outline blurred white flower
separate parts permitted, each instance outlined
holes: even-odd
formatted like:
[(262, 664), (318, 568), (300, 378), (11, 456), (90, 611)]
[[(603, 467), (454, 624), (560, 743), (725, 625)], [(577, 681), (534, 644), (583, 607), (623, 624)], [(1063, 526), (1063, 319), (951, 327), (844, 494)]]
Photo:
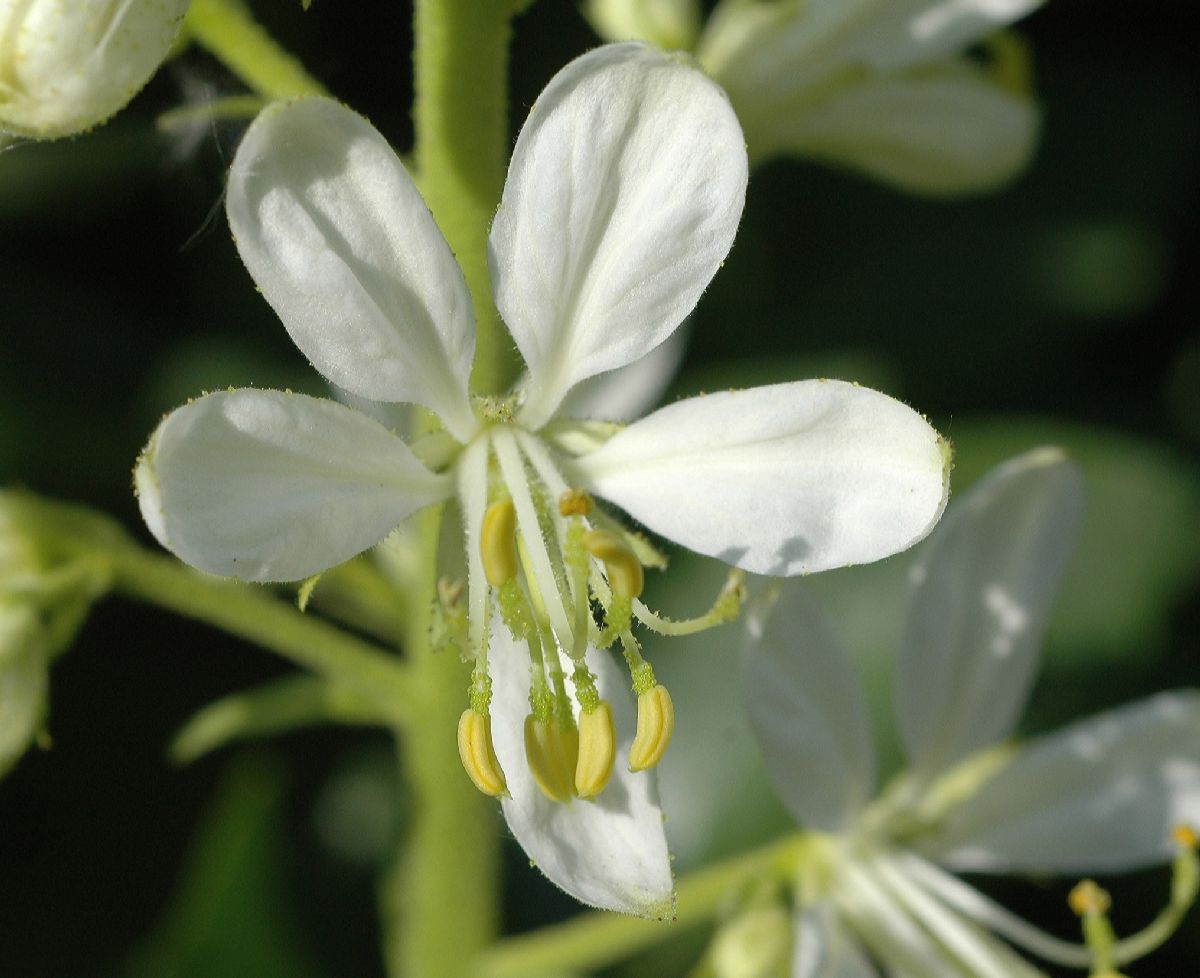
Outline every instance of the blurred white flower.
[(873, 802), (875, 760), (863, 691), (829, 624), (802, 591), (788, 591), (767, 618), (754, 620), (744, 662), (746, 701), (777, 792), (799, 822), (814, 834), (797, 887), (792, 978), (868, 978), (883, 973), (925, 978), (1021, 978), (1042, 974), (991, 932), (1049, 961), (1086, 968), (1091, 960), (1088, 949), (1052, 938), (997, 905), (946, 870), (1067, 875), (1117, 872), (1168, 861), (1174, 852), (1173, 827), (1200, 822), (1200, 691), (1164, 693), (1075, 724), (1017, 747), (1007, 745), (1031, 686), (1051, 601), (1082, 511), (1082, 481), (1075, 467), (1056, 450), (1042, 448), (1000, 467), (951, 508), (917, 560), (910, 615), (898, 666), (896, 693), (898, 723), (909, 767)]
[(685, 27), (700, 18), (695, 0), (592, 0), (587, 9), (597, 31), (609, 40), (641, 36), (663, 46), (692, 49), (701, 66), (727, 90), (744, 129), (753, 160), (789, 153), (855, 169), (911, 192), (942, 196), (984, 191), (1010, 181), (1032, 157), (1039, 126), (1039, 112), (1031, 90), (1031, 71), (1023, 44), (1010, 34), (996, 33), (1040, 6), (1043, 0), (721, 0), (694, 45)]
[(134, 97), (166, 57), (188, 7), (190, 0), (0, 0), (0, 130), (38, 139), (56, 138), (81, 132), (106, 121)]
[[(748, 169), (741, 132), (721, 89), (699, 72), (644, 45), (601, 47), (564, 67), (540, 96), (517, 142), (489, 242), (494, 299), (526, 363), (527, 378), (507, 397), (470, 397), (467, 386), (475, 343), (472, 305), (462, 273), (411, 179), (387, 143), (365, 120), (332, 101), (314, 98), (275, 104), (260, 114), (239, 148), (228, 182), (228, 215), (242, 258), (299, 348), (330, 381), (360, 399), (419, 403), (438, 415), (445, 429), (409, 444), (368, 416), (336, 402), (275, 391), (235, 390), (207, 395), (172, 412), (154, 433), (135, 470), (141, 511), (160, 542), (201, 570), (259, 581), (303, 579), (374, 545), (411, 512), (454, 497), (464, 528), (464, 552), (447, 573), (467, 584), (442, 588), (443, 631), (475, 664), (458, 738), (464, 765), (480, 789), (502, 797), (512, 831), (550, 877), (586, 903), (662, 916), (670, 913), (671, 878), (653, 780), (628, 772), (655, 766), (671, 734), (674, 710), (631, 633), (633, 621), (671, 630), (639, 601), (644, 564), (659, 561), (653, 548), (593, 505), (590, 492), (603, 496), (653, 530), (685, 546), (755, 572), (795, 574), (881, 558), (925, 536), (944, 508), (949, 451), (918, 414), (882, 394), (846, 383), (813, 381), (718, 393), (675, 403), (629, 425), (562, 418), (558, 410), (578, 384), (607, 373), (606, 384), (582, 398), (591, 414), (606, 390), (624, 414), (630, 400), (611, 372), (652, 357), (688, 314), (731, 247), (743, 204)], [(616, 641), (621, 643), (638, 698), (637, 737), (612, 663), (596, 649)], [(604, 610), (602, 629), (592, 619), (592, 601)], [(730, 617), (728, 599), (710, 620)]]

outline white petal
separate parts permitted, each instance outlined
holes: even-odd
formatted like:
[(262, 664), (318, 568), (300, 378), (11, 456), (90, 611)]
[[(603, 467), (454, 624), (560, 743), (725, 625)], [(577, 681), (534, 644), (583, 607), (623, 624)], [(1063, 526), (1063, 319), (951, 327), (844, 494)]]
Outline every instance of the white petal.
[(239, 147), (230, 172), (227, 197), (228, 219), (244, 263), (298, 347), (329, 380), (353, 394), (382, 402), (413, 401), (433, 409), (452, 432), (465, 442), (476, 426), (466, 395), (474, 343), (472, 304), (462, 273), (409, 175), (384, 138), (363, 118), (329, 99), (307, 98), (272, 104), (256, 118)]
[(135, 476), (142, 516), (158, 541), (192, 566), (211, 573), (259, 581), (298, 580), (344, 561), (377, 542), (410, 513), (450, 494), (450, 481), (425, 469), (400, 439), (369, 418), (332, 401), (274, 391), (240, 390), (207, 395), (180, 408), (165, 417), (139, 460)]
[[(876, 13), (847, 32), (839, 46), (838, 57), (841, 62), (864, 63), (881, 70), (927, 64), (957, 54), (970, 45), (1025, 16), (1041, 6), (1044, 0), (875, 0)], [(845, 0), (825, 0), (825, 5), (834, 5)]]
[(783, 82), (783, 90), (747, 93), (742, 101), (761, 98), (763, 103), (744, 113), (747, 138), (755, 158), (784, 153), (806, 156), (859, 171), (912, 192), (934, 195), (952, 195), (992, 189), (1014, 178), (1030, 160), (1036, 145), (1041, 115), (1032, 98), (1007, 91), (974, 65), (958, 63), (852, 81), (816, 101)]
[(928, 65), (952, 59), (974, 43), (1038, 8), (1044, 0), (810, 0), (804, 3), (745, 3), (741, 0), (723, 0), (712, 15), (697, 49), (700, 62), (728, 91), (741, 117), (757, 111), (756, 98), (779, 100), (781, 92), (789, 92), (796, 106), (820, 97), (823, 89), (865, 75)]
[(528, 365), (531, 381), (522, 421), (533, 429), (547, 421), (568, 390), (581, 379), (634, 362), (667, 338), (690, 312), (730, 248), (743, 205), (748, 165), (741, 130), (722, 90), (699, 71), (644, 45), (630, 43), (601, 47), (575, 60), (557, 74), (540, 96), (518, 138), (500, 206), (492, 228), (489, 249), (496, 303)]
[(512, 797), (501, 803), (508, 825), (532, 862), (553, 882), (575, 898), (591, 906), (665, 920), (675, 918), (674, 893), (670, 862), (653, 772), (628, 772), (628, 753), (636, 723), (631, 692), (610, 655), (588, 648), (588, 664), (597, 676), (600, 693), (611, 704), (619, 742), (612, 780), (595, 801), (574, 800), (565, 804), (550, 801), (536, 785), (527, 766), (522, 729), (529, 710), (529, 657), (525, 645), (517, 645), (497, 618), (493, 624), (488, 667), (493, 678), (492, 739)]
[(786, 584), (772, 607), (758, 611), (748, 619), (748, 634), (742, 657), (743, 693), (751, 723), (764, 753), (769, 774), (783, 802), (804, 827), (825, 832), (843, 831), (873, 794), (875, 773), (872, 735), (863, 691), (845, 650), (817, 604), (797, 582)]
[(912, 769), (929, 778), (970, 754), (1010, 736), (1023, 709), (1038, 664), (1043, 636), (1060, 577), (1075, 541), (1083, 509), (1083, 479), (1077, 467), (1056, 448), (1036, 449), (995, 469), (954, 504), (924, 546), (910, 573), (915, 585), (896, 678), (897, 720)]
[(803, 909), (796, 919), (794, 950), (791, 978), (878, 978), (878, 971), (868, 961), (855, 938), (847, 932), (837, 919), (834, 907), (827, 903), (817, 903)]
[(670, 404), (617, 434), (597, 451), (578, 460), (579, 474), (586, 486), (621, 506), (652, 530), (691, 549), (757, 573), (791, 575), (877, 560), (907, 547), (926, 535), (940, 516), (947, 493), (949, 453), (938, 433), (910, 408), (878, 392), (840, 381), (806, 381), (702, 396)]
[(1069, 875), (1114, 872), (1167, 861), (1173, 852), (1170, 834), (1174, 825), (1200, 825), (1200, 691), (1182, 691), (1159, 695), (1091, 718), (1029, 743), (1007, 767), (947, 819), (928, 851), (941, 862), (963, 870), (1030, 872)]
[(681, 327), (665, 341), (645, 356), (621, 368), (589, 378), (572, 388), (561, 406), (560, 413), (568, 418), (624, 422), (631, 421), (642, 416), (659, 403), (675, 375), (686, 351), (688, 332), (687, 327)]

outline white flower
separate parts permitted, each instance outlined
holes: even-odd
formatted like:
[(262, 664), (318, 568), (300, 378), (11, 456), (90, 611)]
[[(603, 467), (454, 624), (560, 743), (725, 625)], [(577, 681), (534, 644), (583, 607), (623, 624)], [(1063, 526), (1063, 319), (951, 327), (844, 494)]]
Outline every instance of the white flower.
[(165, 58), (188, 8), (189, 0), (0, 0), (0, 130), (44, 140), (81, 132), (107, 120), (133, 98)]
[(910, 614), (898, 665), (895, 706), (909, 768), (873, 803), (874, 755), (863, 692), (828, 622), (800, 591), (783, 596), (769, 619), (756, 623), (744, 663), (747, 702), (775, 787), (794, 816), (815, 834), (816, 855), (798, 884), (793, 978), (869, 978), (883, 972), (904, 976), (1016, 978), (1041, 974), (989, 931), (1052, 961), (1087, 968), (1089, 952), (1039, 932), (945, 870), (1069, 875), (1116, 872), (1170, 860), (1173, 826), (1200, 823), (1200, 692), (1169, 692), (1093, 717), (1015, 748), (999, 745), (1012, 734), (1030, 687), (1052, 598), (1082, 511), (1082, 481), (1075, 467), (1055, 449), (1041, 449), (1003, 465), (953, 506), (917, 560)]
[[(1033, 155), (1040, 115), (1031, 94), (1028, 59), (1018, 39), (996, 33), (1040, 6), (1043, 0), (721, 0), (694, 48), (701, 66), (728, 91), (756, 160), (782, 154), (795, 154), (854, 169), (912, 192), (946, 195), (983, 191), (1011, 179)], [(657, 0), (593, 0), (588, 12), (599, 33), (608, 38), (642, 36), (670, 47), (696, 14), (695, 4)], [(982, 51), (968, 54), (968, 48), (983, 43)]]
[[(228, 216), (244, 262), (298, 346), (330, 381), (361, 399), (419, 403), (437, 414), (446, 429), (408, 445), (374, 419), (335, 402), (273, 391), (238, 390), (207, 395), (171, 413), (154, 434), (135, 471), (142, 513), (158, 539), (188, 563), (209, 572), (260, 581), (303, 579), (371, 547), (413, 511), (455, 498), (465, 532), (466, 614), (453, 584), (442, 589), (445, 631), (475, 663), (469, 701), (458, 735), (464, 764), (481, 789), (501, 796), (513, 832), (552, 879), (590, 904), (658, 915), (669, 913), (670, 871), (653, 781), (624, 769), (653, 767), (669, 740), (674, 710), (631, 634), (632, 619), (670, 630), (639, 601), (643, 563), (656, 561), (654, 548), (592, 505), (590, 493), (602, 495), (658, 534), (751, 571), (795, 574), (881, 558), (924, 536), (944, 508), (948, 452), (923, 418), (884, 395), (846, 383), (813, 381), (713, 394), (672, 404), (629, 426), (562, 419), (558, 410), (577, 385), (652, 355), (690, 312), (731, 245), (743, 205), (747, 168), (741, 132), (721, 90), (699, 72), (650, 48), (628, 43), (600, 48), (564, 67), (538, 99), (518, 139), (489, 242), (494, 297), (529, 372), (517, 391), (506, 398), (471, 398), (467, 387), (474, 346), (472, 304), (461, 272), (408, 174), (383, 138), (359, 116), (326, 99), (273, 104), (251, 126), (232, 164)], [(595, 647), (620, 641), (639, 697), (636, 740), (612, 664)], [(707, 620), (728, 618), (729, 594)], [(592, 620), (592, 601), (604, 611), (602, 628)], [(620, 772), (602, 794), (616, 760)]]

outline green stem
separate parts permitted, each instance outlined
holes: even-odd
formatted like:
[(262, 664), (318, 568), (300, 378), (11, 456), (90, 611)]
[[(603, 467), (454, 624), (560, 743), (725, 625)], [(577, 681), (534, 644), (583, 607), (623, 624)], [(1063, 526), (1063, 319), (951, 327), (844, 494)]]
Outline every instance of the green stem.
[(184, 27), (184, 32), (212, 54), (256, 93), (268, 99), (284, 98), (301, 95), (326, 95), (328, 90), (308, 73), (299, 61), (277, 43), (253, 18), (249, 11), (240, 0), (193, 0)]
[(263, 588), (200, 574), (173, 560), (130, 546), (114, 548), (107, 556), (112, 562), (114, 591), (210, 624), (261, 646), (305, 668), (356, 690), (359, 694), (386, 707), (392, 717), (412, 717), (416, 693), (406, 667), (384, 651), (314, 617), (300, 613), (292, 604), (275, 598)]
[(474, 302), (477, 333), (472, 389), (481, 393), (496, 393), (508, 387), (516, 378), (518, 367), (513, 344), (500, 321), (493, 302), (486, 253), (487, 233), (502, 191), (508, 153), (507, 93), (508, 49), (511, 16), (521, 4), (509, 0), (415, 0), (415, 158), (421, 190), (462, 268)]
[(409, 832), (394, 869), (384, 881), (381, 895), (388, 973), (399, 978), (463, 978), (478, 952), (494, 939), (497, 927), (498, 850), (497, 809), (495, 800), (480, 794), (463, 771), (457, 752), (456, 729), (459, 716), (466, 706), (470, 668), (455, 655), (433, 652), (430, 641), (430, 612), (434, 599), (434, 578), (440, 511), (434, 507), (417, 517), (420, 549), (431, 572), (412, 602), (406, 647), (412, 665), (419, 715), (406, 729), (401, 748), (405, 775), (414, 799)]
[[(430, 644), (430, 613), (435, 595), (440, 509), (432, 508), (417, 517), (419, 564), (423, 577), (414, 584), (405, 645), (414, 673), (419, 714), (399, 746), (414, 800), (408, 837), (381, 889), (386, 965), (394, 978), (462, 978), (497, 930), (498, 844), (495, 801), (480, 794), (461, 770), (455, 735), (458, 718), (466, 704), (469, 670), (456, 656), (435, 653)], [(416, 0), (414, 15), (415, 126), (417, 178), (426, 201), (462, 268), (475, 305), (477, 340), (472, 387), (487, 393), (505, 388), (515, 378), (515, 359), (492, 302), (487, 263), (487, 231), (502, 190), (507, 152), (507, 65), (511, 18), (520, 4), (511, 0)]]
[(772, 875), (790, 877), (803, 857), (811, 838), (800, 833), (688, 875), (677, 885), (677, 915), (673, 926), (609, 913), (589, 912), (562, 923), (497, 943), (477, 958), (471, 978), (534, 978), (543, 975), (602, 968), (662, 942), (712, 919), (729, 894), (753, 881)]
[(235, 741), (269, 737), (311, 726), (334, 724), (362, 726), (386, 726), (396, 723), (395, 712), (385, 712), (378, 701), (365, 699), (357, 691), (313, 675), (295, 674), (258, 687), (231, 694), (201, 708), (179, 731), (170, 747), (171, 759), (183, 765)]

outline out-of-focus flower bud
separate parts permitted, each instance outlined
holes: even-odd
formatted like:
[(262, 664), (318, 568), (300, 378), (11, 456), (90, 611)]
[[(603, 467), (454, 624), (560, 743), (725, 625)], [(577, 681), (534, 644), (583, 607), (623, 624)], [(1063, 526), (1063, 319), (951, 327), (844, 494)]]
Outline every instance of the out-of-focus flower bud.
[(165, 58), (189, 4), (189, 0), (0, 0), (0, 130), (38, 139), (50, 139), (82, 132), (107, 120), (133, 98)]
[(44, 714), (48, 681), (48, 658), (42, 633), (35, 616), (29, 608), (7, 604), (0, 596), (0, 778), (4, 775), (36, 737)]

